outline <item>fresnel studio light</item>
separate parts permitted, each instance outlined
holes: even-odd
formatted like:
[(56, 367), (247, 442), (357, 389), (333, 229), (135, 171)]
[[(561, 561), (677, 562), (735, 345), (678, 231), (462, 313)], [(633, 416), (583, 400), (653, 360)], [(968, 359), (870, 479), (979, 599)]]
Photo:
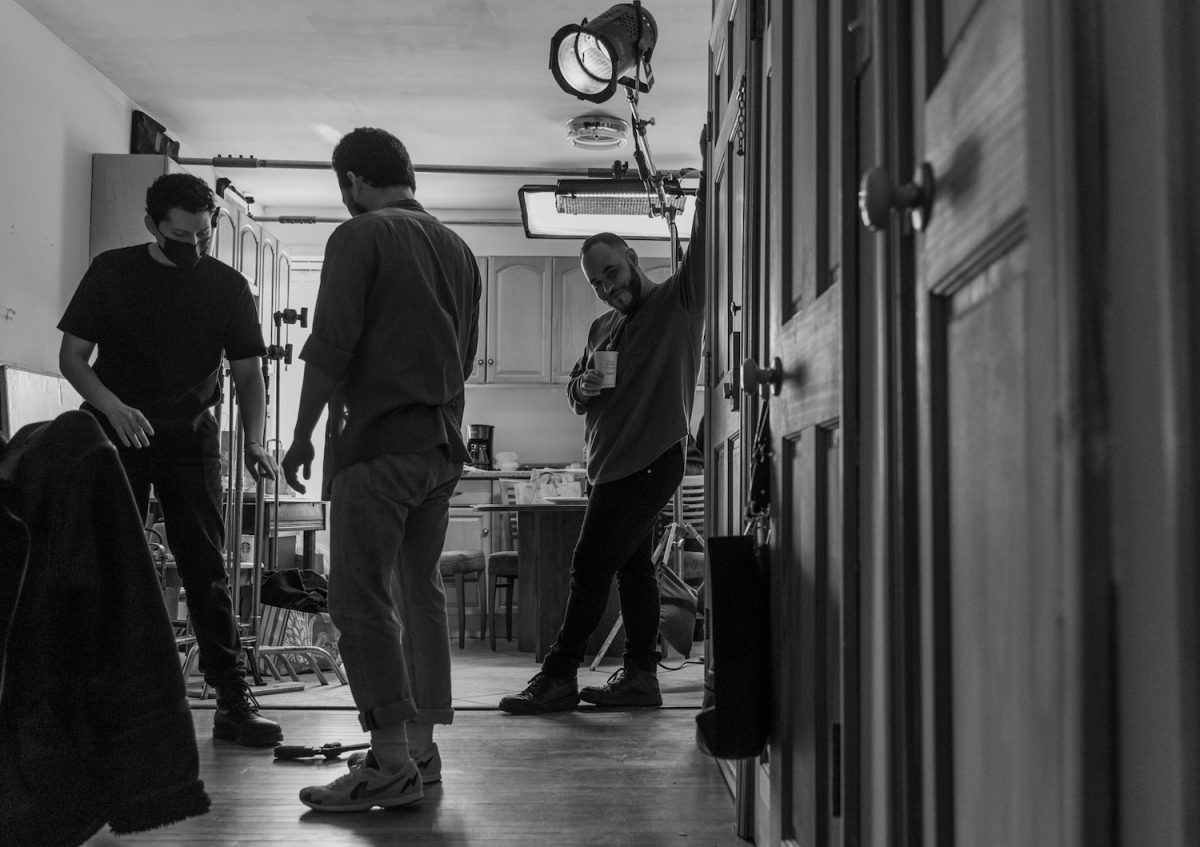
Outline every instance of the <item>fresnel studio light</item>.
[[(640, 119), (637, 108), (639, 93), (648, 93), (655, 82), (650, 61), (659, 33), (653, 16), (638, 2), (617, 4), (593, 19), (561, 27), (551, 39), (549, 66), (558, 84), (568, 94), (597, 104), (609, 100), (620, 86), (625, 89), (631, 113), (637, 178), (630, 176), (619, 161), (603, 179), (560, 181), (554, 189), (554, 209), (546, 208), (550, 186), (524, 186), (519, 193), (528, 236), (535, 237), (586, 236), (600, 229), (612, 229), (623, 235), (635, 237), (655, 237), (647, 226), (595, 226), (586, 216), (605, 215), (640, 216), (644, 223), (657, 216), (667, 220), (673, 260), (677, 255), (676, 215), (683, 214), (688, 193), (680, 187), (681, 172), (656, 171), (646, 139), (646, 127), (654, 121)], [(550, 224), (533, 220), (535, 210), (543, 210), (559, 219)], [(562, 215), (581, 216), (577, 223), (566, 222)]]

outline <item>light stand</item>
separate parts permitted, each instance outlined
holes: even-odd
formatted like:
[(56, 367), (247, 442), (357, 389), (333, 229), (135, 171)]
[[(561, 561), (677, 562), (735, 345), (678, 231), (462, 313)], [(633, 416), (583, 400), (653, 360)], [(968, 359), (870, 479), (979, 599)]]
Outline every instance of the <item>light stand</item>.
[[(280, 489), (284, 482), (278, 478), (273, 481), (271, 494), (273, 501), (268, 524), (265, 509), (265, 481), (260, 477), (256, 490), (256, 514), (260, 517), (256, 525), (253, 592), (253, 630), (256, 636), (261, 622), (261, 571), (268, 557), (271, 571), (278, 571), (280, 506)], [(271, 401), (271, 374), (268, 362), (274, 362), (275, 407), (274, 414), (274, 438), (264, 442), (264, 446), (273, 444), (272, 452), (278, 468), (280, 461), (280, 433), (281, 364), (292, 364), (293, 347), (292, 343), (282, 343), (282, 326), (297, 324), (307, 329), (308, 308), (298, 310), (287, 308), (273, 313), (273, 343), (269, 345), (263, 363), (263, 372), (267, 395), (267, 406)], [(327, 682), (320, 666), (321, 660), (329, 663), (335, 675), (344, 684), (346, 679), (335, 658), (326, 649), (310, 644), (281, 644), (277, 645), (258, 645), (257, 651), (278, 680), (279, 675), (272, 658), (277, 656), (294, 681), (303, 688), (288, 657), (294, 655), (305, 656), (320, 685)], [(294, 686), (286, 685), (273, 690), (294, 690)], [(305, 549), (306, 556), (313, 557), (316, 551)]]
[[(239, 404), (231, 370), (227, 365), (222, 368), (222, 379), (228, 379), (228, 413), (227, 432), (229, 448), (225, 505), (226, 549), (226, 568), (229, 575), (231, 599), (239, 643), (249, 656), (249, 670), (257, 686), (265, 685), (255, 655), (256, 628), (255, 624), (256, 616), (253, 610), (249, 633), (243, 637), (240, 619), (241, 599), (241, 540), (243, 509), (245, 493), (243, 479), (244, 432), (240, 425)], [(252, 597), (257, 587), (257, 569), (252, 567)]]
[[(299, 323), (301, 327), (307, 328), (308, 310), (304, 307), (298, 311), (289, 308), (273, 313), (273, 342), (268, 348), (263, 364), (264, 383), (266, 387), (268, 407), (270, 403), (271, 375), (268, 362), (274, 362), (275, 409), (274, 414), (274, 439), (264, 442), (264, 446), (274, 444), (272, 450), (277, 466), (280, 461), (281, 390), (280, 386), (281, 364), (292, 364), (293, 347), (291, 343), (281, 344), (282, 326)], [(270, 526), (270, 539), (267, 538), (267, 525), (265, 521), (258, 521), (255, 544), (255, 565), (260, 568), (269, 556), (270, 571), (278, 571), (278, 522), (281, 479), (275, 479), (272, 486), (273, 499)], [(260, 480), (256, 494), (256, 507), (261, 509), (264, 504), (264, 486)], [(266, 545), (267, 556), (262, 555), (263, 545)], [(255, 615), (256, 630), (260, 616)], [(256, 581), (256, 590), (261, 588)], [(258, 605), (256, 596), (256, 610)]]

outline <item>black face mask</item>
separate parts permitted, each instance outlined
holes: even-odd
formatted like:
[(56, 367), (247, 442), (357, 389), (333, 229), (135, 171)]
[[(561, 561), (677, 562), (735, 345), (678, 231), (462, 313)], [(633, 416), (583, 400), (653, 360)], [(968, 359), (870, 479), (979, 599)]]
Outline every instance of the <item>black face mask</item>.
[(180, 268), (187, 269), (195, 267), (200, 261), (203, 254), (198, 245), (164, 237), (164, 243), (159, 247), (167, 259)]

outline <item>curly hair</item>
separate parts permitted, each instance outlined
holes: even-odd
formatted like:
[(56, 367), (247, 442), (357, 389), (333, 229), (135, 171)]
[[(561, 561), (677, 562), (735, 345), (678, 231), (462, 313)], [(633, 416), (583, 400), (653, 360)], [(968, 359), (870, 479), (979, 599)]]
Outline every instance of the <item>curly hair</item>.
[(212, 190), (205, 181), (193, 175), (181, 173), (163, 175), (156, 178), (146, 192), (146, 213), (156, 225), (167, 218), (171, 209), (178, 208), (190, 213), (207, 212), (210, 216), (216, 214), (218, 207)]
[(405, 145), (391, 133), (378, 128), (360, 127), (347, 134), (337, 143), (332, 155), (332, 162), (340, 187), (345, 188), (349, 186), (348, 172), (352, 172), (376, 188), (396, 186), (406, 186), (414, 190), (416, 186), (413, 165)]

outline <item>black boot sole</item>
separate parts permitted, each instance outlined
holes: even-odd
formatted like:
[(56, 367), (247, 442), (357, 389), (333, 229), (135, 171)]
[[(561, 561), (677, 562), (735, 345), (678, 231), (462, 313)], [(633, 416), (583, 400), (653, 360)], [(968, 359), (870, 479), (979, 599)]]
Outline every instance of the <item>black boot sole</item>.
[(283, 734), (281, 729), (271, 733), (264, 733), (256, 735), (243, 732), (241, 728), (235, 725), (231, 726), (214, 725), (212, 735), (214, 739), (233, 742), (242, 746), (257, 747), (274, 747), (282, 741)]
[(529, 701), (517, 699), (510, 700), (506, 698), (501, 701), (499, 705), (500, 710), (516, 715), (525, 715), (542, 714), (574, 710), (580, 701), (578, 695), (544, 703), (536, 703)]

